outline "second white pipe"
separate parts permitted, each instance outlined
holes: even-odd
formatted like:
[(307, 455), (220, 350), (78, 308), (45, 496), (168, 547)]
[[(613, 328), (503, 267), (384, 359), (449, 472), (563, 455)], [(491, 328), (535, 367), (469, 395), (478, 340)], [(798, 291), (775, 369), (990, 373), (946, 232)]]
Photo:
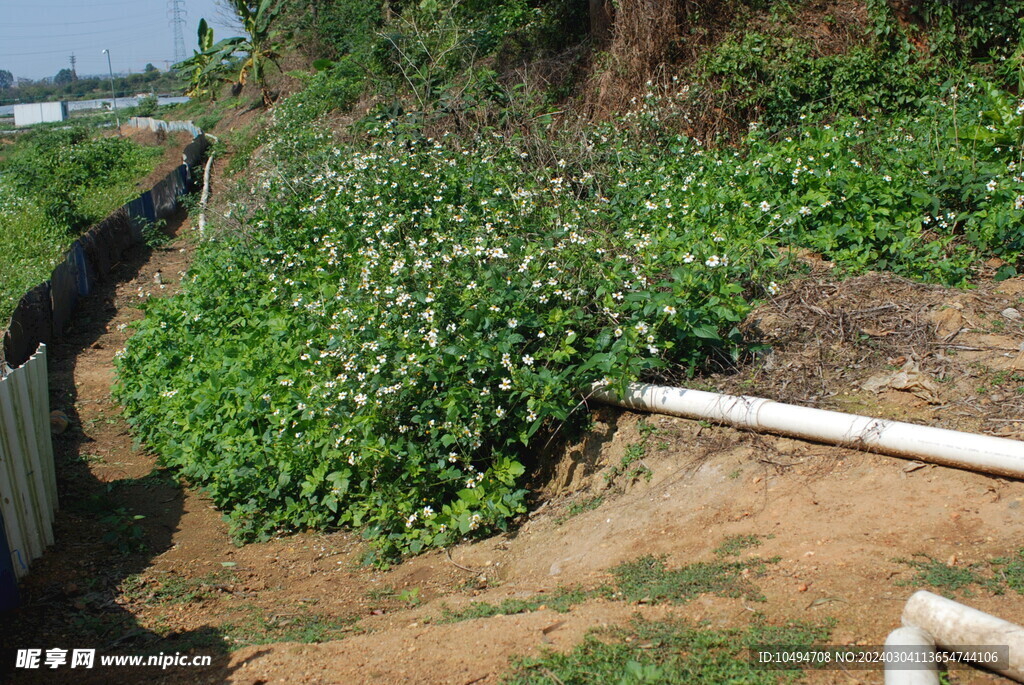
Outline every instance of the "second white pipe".
[[(978, 665), (1024, 683), (1024, 627), (924, 590), (914, 593), (907, 601), (902, 616), (903, 626), (913, 626), (925, 631), (932, 637), (937, 645), (947, 650), (977, 652), (983, 657), (977, 661)], [(1004, 650), (1005, 659), (991, 660), (992, 652), (996, 646)]]
[(1024, 478), (1024, 442), (1013, 440), (781, 403), (762, 398), (730, 395), (681, 388), (633, 383), (622, 398), (601, 385), (594, 386), (590, 399), (623, 407), (724, 423), (739, 427), (909, 458), (1017, 478)]
[(915, 626), (907, 626), (895, 630), (890, 633), (885, 642), (884, 681), (885, 685), (939, 685), (938, 662), (934, 657), (936, 650), (935, 639), (925, 631)]

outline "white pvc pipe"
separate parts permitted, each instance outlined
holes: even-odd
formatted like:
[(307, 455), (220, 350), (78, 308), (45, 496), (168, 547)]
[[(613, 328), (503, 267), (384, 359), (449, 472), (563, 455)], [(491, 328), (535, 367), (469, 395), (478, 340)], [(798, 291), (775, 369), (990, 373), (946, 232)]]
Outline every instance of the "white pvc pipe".
[(212, 154), (206, 163), (204, 173), (203, 189), (201, 194), (200, 205), (200, 213), (198, 223), (198, 228), (200, 235), (204, 235), (205, 231), (206, 218), (205, 214), (210, 192), (210, 180), (213, 158)]
[(926, 631), (933, 637), (937, 645), (948, 651), (975, 651), (985, 653), (985, 647), (1008, 646), (1008, 660), (995, 663), (981, 661), (975, 662), (979, 665), (1020, 682), (1024, 682), (1024, 627), (1020, 626), (926, 591), (918, 591), (912, 595), (906, 604), (902, 616), (903, 626), (914, 626)]
[(933, 658), (937, 648), (934, 639), (925, 631), (917, 627), (910, 626), (893, 630), (885, 640), (884, 679), (885, 685), (939, 685), (938, 662)]
[(852, 448), (917, 459), (940, 464), (1024, 479), (1024, 442), (997, 437), (974, 434), (781, 403), (762, 398), (730, 395), (679, 388), (644, 384), (629, 384), (625, 398), (621, 398), (600, 384), (595, 384), (590, 398), (606, 403), (629, 408), (724, 423), (743, 428), (780, 434)]

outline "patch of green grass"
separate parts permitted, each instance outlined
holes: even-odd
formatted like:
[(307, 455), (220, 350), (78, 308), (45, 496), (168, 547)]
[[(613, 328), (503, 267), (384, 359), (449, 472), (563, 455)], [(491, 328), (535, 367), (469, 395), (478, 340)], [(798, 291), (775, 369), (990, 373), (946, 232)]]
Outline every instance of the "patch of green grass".
[(398, 593), (398, 599), (411, 608), (418, 606), (422, 601), (420, 594), (421, 592), (420, 587), (412, 587), (414, 588), (405, 589)]
[(0, 145), (0, 239), (5, 249), (0, 255), (0, 320), (7, 321), (25, 292), (47, 279), (70, 245), (80, 233), (138, 194), (135, 181), (153, 170), (163, 153), (160, 148), (139, 146), (127, 139), (103, 137), (94, 128), (65, 127), (35, 130), (17, 136), (13, 142)]
[(1020, 594), (1024, 594), (1024, 548), (1018, 550), (1013, 556), (995, 559), (991, 560), (990, 563), (994, 568), (995, 579)]
[(364, 595), (369, 599), (375, 601), (383, 600), (392, 598), (396, 596), (397, 592), (395, 588), (391, 586), (385, 586), (378, 588), (373, 588), (367, 591)]
[(666, 568), (664, 557), (656, 557), (648, 555), (610, 569), (616, 580), (616, 590), (609, 596), (635, 602), (668, 603), (684, 603), (701, 594), (713, 594), (720, 597), (743, 598), (753, 601), (764, 601), (764, 596), (748, 578), (764, 576), (768, 564), (777, 563), (778, 558), (728, 562), (700, 562), (673, 569)]
[(437, 622), (442, 623), (451, 623), (478, 618), (485, 618), (500, 615), (511, 615), (532, 612), (544, 606), (560, 613), (568, 612), (572, 607), (583, 602), (597, 594), (577, 588), (559, 588), (550, 594), (537, 595), (528, 599), (507, 599), (497, 605), (484, 602), (478, 602), (458, 611), (453, 611), (446, 608)]
[(666, 568), (664, 557), (646, 556), (611, 568), (614, 583), (588, 591), (578, 588), (559, 588), (549, 594), (538, 595), (525, 599), (507, 599), (497, 605), (483, 602), (476, 603), (457, 611), (445, 609), (438, 623), (450, 623), (477, 618), (525, 613), (538, 610), (542, 606), (561, 612), (567, 612), (574, 606), (595, 597), (642, 603), (684, 603), (702, 594), (713, 594), (721, 597), (742, 598), (752, 601), (764, 601), (764, 596), (750, 579), (765, 576), (767, 564), (778, 563), (778, 558), (725, 562), (700, 562), (673, 569)]
[(259, 146), (263, 142), (258, 130), (253, 122), (240, 129), (225, 135), (233, 153), (226, 167), (226, 173), (233, 177), (245, 169), (248, 165)]
[(572, 503), (565, 513), (555, 518), (556, 525), (561, 525), (569, 519), (582, 513), (598, 508), (604, 501), (604, 495), (597, 495), (585, 498)]
[(213, 597), (221, 586), (233, 579), (233, 574), (229, 571), (215, 571), (200, 577), (191, 578), (177, 575), (168, 575), (161, 580), (145, 577), (140, 574), (129, 576), (122, 582), (120, 589), (123, 596), (128, 599), (147, 604), (179, 604), (197, 602)]
[[(1001, 593), (1003, 589), (998, 579), (994, 577), (983, 575), (984, 564), (974, 564), (967, 566), (951, 566), (926, 555), (920, 554), (911, 559), (897, 558), (897, 562), (905, 565), (916, 571), (910, 579), (895, 582), (899, 585), (928, 586), (954, 594), (958, 591), (965, 595), (971, 595), (971, 586), (977, 586), (996, 593)], [(1020, 570), (1024, 574), (1024, 567)]]
[(637, 428), (642, 438), (646, 439), (653, 435), (659, 431), (658, 427), (650, 423), (646, 420), (640, 420), (637, 425)]
[(641, 462), (646, 452), (646, 439), (645, 441), (628, 445), (624, 455), (619, 464), (612, 467), (604, 476), (606, 483), (610, 484), (623, 475), (628, 477), (629, 483), (643, 477), (649, 482), (653, 474), (652, 470)]
[(149, 548), (146, 539), (146, 532), (140, 522), (146, 518), (143, 514), (132, 514), (124, 507), (117, 507), (107, 513), (99, 519), (99, 524), (105, 529), (101, 540), (121, 554), (146, 553)]
[(754, 534), (743, 535), (743, 533), (726, 538), (716, 549), (715, 554), (720, 557), (731, 556), (737, 556), (744, 550), (758, 547), (762, 544), (762, 540), (761, 536)]
[(798, 622), (775, 626), (759, 621), (743, 629), (710, 630), (681, 620), (649, 621), (637, 618), (628, 626), (591, 631), (582, 643), (567, 653), (549, 652), (538, 658), (527, 658), (517, 661), (502, 682), (512, 685), (541, 683), (565, 685), (599, 683), (675, 683), (698, 684), (741, 683), (753, 685), (792, 681), (800, 678), (801, 672), (767, 670), (751, 662), (746, 650), (756, 645), (770, 644), (805, 645), (819, 643), (829, 636), (829, 626)]
[(422, 602), (420, 587), (415, 587), (399, 591), (392, 586), (384, 586), (379, 588), (373, 588), (366, 592), (365, 596), (372, 601), (382, 601), (395, 599), (407, 605), (411, 608), (417, 606)]
[(312, 613), (304, 611), (291, 614), (281, 614), (269, 615), (254, 607), (244, 621), (223, 626), (222, 631), (235, 649), (252, 645), (261, 645), (282, 642), (317, 643), (338, 640), (359, 631), (357, 617), (338, 617)]

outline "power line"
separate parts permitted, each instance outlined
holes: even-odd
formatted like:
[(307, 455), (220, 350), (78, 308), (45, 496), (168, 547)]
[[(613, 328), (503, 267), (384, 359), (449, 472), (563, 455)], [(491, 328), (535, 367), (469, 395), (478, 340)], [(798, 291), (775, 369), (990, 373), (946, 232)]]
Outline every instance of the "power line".
[[(32, 7), (44, 11), (66, 9), (81, 9), (83, 5), (79, 3), (45, 4), (36, 3)], [(124, 2), (88, 3), (90, 9), (98, 7), (137, 7), (139, 3), (135, 0), (128, 0)]]
[(124, 16), (119, 16), (108, 19), (98, 20), (76, 21), (70, 22), (49, 20), (51, 21), (18, 23), (4, 22), (3, 26), (9, 28), (29, 28), (80, 25), (103, 24), (108, 24), (114, 21), (119, 21), (151, 18), (151, 14), (144, 15)]
[(52, 34), (44, 32), (40, 32), (29, 35), (10, 36), (6, 35), (0, 35), (0, 40), (8, 41), (11, 40), (20, 40), (37, 41), (41, 39), (76, 38), (95, 36), (109, 36), (112, 34), (124, 33), (132, 31), (150, 29), (154, 26), (152, 21), (147, 23), (128, 26), (114, 27), (107, 29), (76, 33), (62, 34)]

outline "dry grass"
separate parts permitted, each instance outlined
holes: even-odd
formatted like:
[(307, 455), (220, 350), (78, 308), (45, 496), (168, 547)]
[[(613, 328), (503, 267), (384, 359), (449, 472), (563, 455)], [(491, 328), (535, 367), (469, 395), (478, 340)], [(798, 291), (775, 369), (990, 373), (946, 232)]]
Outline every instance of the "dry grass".
[[(752, 32), (775, 34), (783, 30), (789, 38), (810, 46), (816, 56), (843, 54), (866, 39), (868, 19), (865, 3), (830, 0), (803, 3), (792, 9), (797, 15), (780, 23), (770, 7), (755, 9), (737, 0), (623, 0), (617, 3), (610, 40), (598, 55), (580, 101), (581, 109), (587, 116), (600, 119), (635, 108), (635, 104), (649, 91), (672, 95), (674, 76), (686, 83), (695, 83), (700, 60), (731, 34)], [(733, 136), (746, 131), (750, 113), (735, 112), (733, 94), (722, 90), (713, 78), (700, 93), (685, 99), (684, 111), (677, 119), (681, 133), (704, 140), (712, 140), (720, 135)]]

